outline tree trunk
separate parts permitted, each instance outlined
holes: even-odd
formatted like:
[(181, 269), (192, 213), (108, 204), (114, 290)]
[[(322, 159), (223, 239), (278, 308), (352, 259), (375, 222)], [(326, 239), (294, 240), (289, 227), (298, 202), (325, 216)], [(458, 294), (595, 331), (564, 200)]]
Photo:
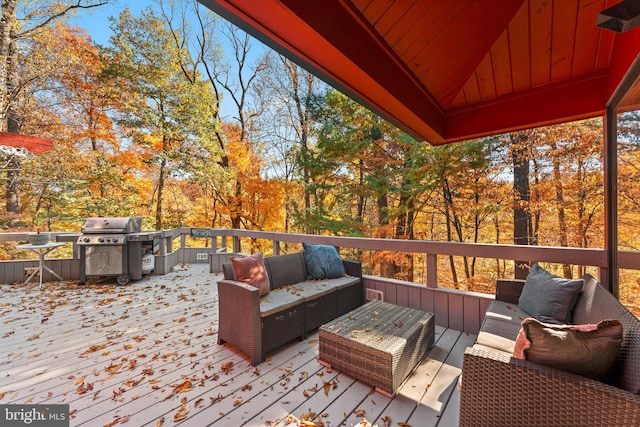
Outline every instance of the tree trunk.
[[(442, 186), (444, 204), (445, 206), (445, 214), (447, 237), (447, 241), (453, 241), (452, 224), (452, 207), (450, 201), (451, 196), (446, 178)], [(452, 279), (454, 283), (454, 287), (457, 289), (459, 287), (457, 274), (454, 257), (449, 255), (449, 261), (452, 275)]]
[(163, 219), (162, 215), (163, 203), (163, 197), (165, 180), (166, 166), (166, 160), (163, 158), (161, 161), (159, 172), (158, 187), (156, 207), (155, 220), (155, 230), (163, 230)]
[[(552, 152), (553, 174), (554, 185), (556, 193), (556, 205), (557, 207), (560, 247), (568, 247), (568, 238), (566, 218), (565, 207), (564, 192), (560, 167), (560, 163), (558, 149), (555, 140), (551, 140), (550, 144)], [(564, 263), (563, 268), (563, 273), (565, 278), (571, 278), (572, 274), (570, 265)]]
[(11, 93), (8, 89), (10, 78), (10, 53), (12, 42), (12, 35), (15, 34), (16, 18), (16, 8), (17, 0), (2, 0), (2, 15), (0, 19), (0, 132), (7, 129), (6, 117)]
[[(382, 231), (379, 237), (384, 238), (388, 238), (387, 232), (389, 224), (388, 209), (388, 200), (386, 194), (379, 194), (377, 201), (378, 209), (378, 213), (380, 228)], [(396, 265), (392, 262), (382, 257), (380, 264), (380, 276), (391, 278), (395, 277), (396, 271)]]
[[(514, 244), (519, 245), (530, 245), (530, 228), (531, 220), (529, 207), (530, 201), (529, 172), (529, 152), (527, 144), (528, 140), (528, 132), (510, 133), (510, 145), (513, 163), (514, 195)], [(527, 277), (529, 271), (528, 262), (515, 260), (515, 279), (523, 279)]]
[[(7, 74), (5, 82), (9, 98), (6, 104), (6, 128), (8, 132), (15, 133), (20, 133), (20, 123), (17, 109), (18, 75), (18, 49), (15, 31), (15, 27), (13, 27), (10, 34), (11, 41), (9, 44), (8, 56), (6, 60), (6, 66)], [(19, 184), (21, 165), (20, 159), (16, 156), (13, 156), (9, 159), (8, 166), (6, 188), (6, 210), (8, 217), (8, 226), (13, 228), (21, 224), (21, 210)]]

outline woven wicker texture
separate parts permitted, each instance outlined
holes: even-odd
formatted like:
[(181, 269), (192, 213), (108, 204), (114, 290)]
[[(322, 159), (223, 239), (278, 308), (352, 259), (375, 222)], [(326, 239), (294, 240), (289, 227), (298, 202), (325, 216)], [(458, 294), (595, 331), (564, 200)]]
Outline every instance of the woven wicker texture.
[[(476, 348), (468, 348), (464, 357), (460, 405), (460, 426), (640, 426), (640, 321), (592, 277), (585, 275), (585, 285), (576, 305), (573, 320), (575, 324), (594, 323), (606, 319), (618, 319), (623, 325), (623, 342), (618, 358), (616, 375), (611, 385), (531, 362)], [(502, 279), (497, 288), (516, 289), (522, 286), (520, 282), (509, 283)]]
[(372, 301), (320, 327), (319, 334), (319, 348), (320, 360), (361, 380), (375, 386), (392, 395), (418, 363), (422, 360), (434, 343), (435, 335), (434, 317), (431, 313), (378, 301)]

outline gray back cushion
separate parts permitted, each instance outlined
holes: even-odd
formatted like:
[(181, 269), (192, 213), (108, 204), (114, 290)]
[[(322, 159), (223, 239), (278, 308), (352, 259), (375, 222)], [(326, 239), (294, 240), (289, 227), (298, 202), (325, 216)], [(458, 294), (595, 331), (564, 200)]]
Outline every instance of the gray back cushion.
[(303, 282), (307, 280), (306, 263), (303, 252), (298, 253), (275, 256), (264, 258), (264, 262), (271, 284), (271, 289)]
[(567, 279), (553, 275), (535, 263), (526, 279), (518, 304), (522, 309), (533, 317), (543, 322), (552, 323), (569, 323), (572, 318), (574, 308), (579, 294), (585, 282), (581, 279), (575, 280)]

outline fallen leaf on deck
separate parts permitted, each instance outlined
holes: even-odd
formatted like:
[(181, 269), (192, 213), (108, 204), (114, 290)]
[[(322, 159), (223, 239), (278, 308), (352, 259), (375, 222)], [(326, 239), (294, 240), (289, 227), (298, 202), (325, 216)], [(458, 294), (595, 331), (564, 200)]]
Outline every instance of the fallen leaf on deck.
[(331, 388), (331, 383), (327, 382), (324, 382), (323, 387), (325, 395), (329, 396), (328, 395)]
[(83, 376), (83, 377), (75, 381), (74, 385), (78, 385), (84, 382), (86, 378), (86, 376)]
[(125, 415), (127, 416), (122, 417), (120, 421), (120, 424), (123, 424), (129, 421), (130, 415)]
[(391, 417), (387, 416), (380, 418), (380, 420), (384, 423), (384, 427), (390, 427), (392, 422)]
[(81, 353), (81, 355), (84, 355), (92, 353), (102, 349), (106, 347), (108, 343), (103, 343), (105, 344), (95, 345), (91, 345), (88, 350), (84, 351), (86, 352)]
[(179, 384), (175, 385), (172, 386), (174, 390), (174, 393), (183, 393), (191, 391), (194, 388), (190, 380), (185, 380), (185, 381)]
[(213, 404), (214, 404), (221, 401), (223, 398), (224, 397), (220, 394), (219, 394), (215, 397), (209, 397), (212, 405)]
[(229, 374), (231, 371), (233, 367), (233, 363), (232, 360), (221, 365), (221, 369), (225, 374)]
[(111, 374), (114, 374), (118, 372), (122, 366), (122, 364), (120, 364), (114, 365), (112, 364), (105, 368), (105, 371)]
[(186, 406), (187, 398), (183, 397), (181, 401), (182, 402), (181, 406), (178, 410), (174, 415), (174, 421), (176, 422), (181, 421), (187, 418), (189, 411), (186, 410)]
[(75, 392), (78, 394), (83, 394), (94, 389), (92, 383), (83, 383), (77, 388)]
[(145, 379), (144, 375), (143, 377), (142, 377), (138, 380), (130, 379), (126, 381), (125, 382), (124, 384), (129, 387), (133, 387), (137, 385)]
[(161, 418), (156, 421), (156, 427), (161, 427), (164, 423), (164, 419), (165, 421), (164, 417)]
[(40, 332), (40, 333), (32, 335), (32, 336), (28, 338), (28, 341), (32, 341), (38, 339), (43, 332)]

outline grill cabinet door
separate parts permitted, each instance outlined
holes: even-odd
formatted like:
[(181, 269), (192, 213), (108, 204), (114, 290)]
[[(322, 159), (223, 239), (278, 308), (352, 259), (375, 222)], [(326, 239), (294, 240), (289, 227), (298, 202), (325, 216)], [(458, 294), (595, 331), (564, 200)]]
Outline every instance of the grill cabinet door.
[(85, 258), (85, 274), (89, 276), (118, 275), (123, 274), (123, 250), (124, 246), (119, 245), (117, 246), (90, 246), (86, 247)]

